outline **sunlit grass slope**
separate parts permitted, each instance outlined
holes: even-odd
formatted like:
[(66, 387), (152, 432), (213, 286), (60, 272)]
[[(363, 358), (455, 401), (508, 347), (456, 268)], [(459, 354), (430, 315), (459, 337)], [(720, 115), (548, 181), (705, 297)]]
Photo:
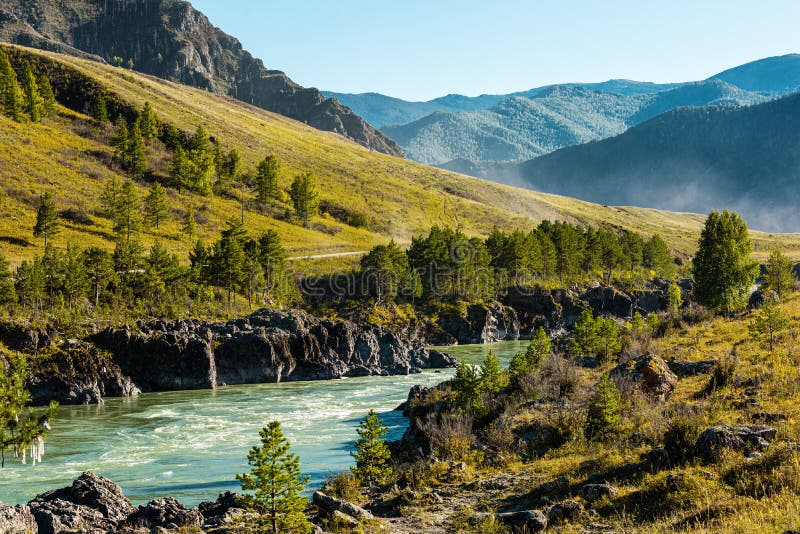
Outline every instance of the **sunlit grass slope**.
[[(270, 227), (279, 232), (292, 256), (363, 250), (392, 238), (404, 242), (434, 224), (456, 225), (469, 234), (486, 235), (494, 225), (503, 228), (529, 228), (543, 219), (564, 220), (590, 225), (603, 225), (636, 230), (648, 235), (659, 232), (677, 252), (691, 256), (704, 216), (628, 207), (608, 207), (496, 184), (373, 152), (336, 134), (319, 131), (298, 122), (231, 99), (107, 65), (53, 53), (29, 50), (25, 53), (43, 55), (91, 77), (120, 98), (138, 107), (149, 101), (162, 119), (188, 132), (201, 124), (226, 147), (239, 149), (246, 170), (251, 170), (264, 155), (277, 154), (283, 165), (283, 184), (286, 188), (297, 172), (312, 171), (318, 178), (322, 198), (367, 215), (376, 222), (368, 229), (357, 229), (323, 216), (314, 229), (307, 229), (248, 210), (245, 225), (256, 234)], [(70, 241), (112, 247), (110, 222), (96, 215), (100, 194), (108, 179), (118, 172), (108, 165), (112, 149), (88, 136), (79, 134), (86, 124), (80, 115), (62, 108), (58, 117), (47, 119), (44, 124), (18, 124), (0, 117), (0, 180), (6, 193), (0, 212), (0, 251), (15, 262), (39, 252), (42, 243), (31, 236), (36, 198), (47, 189), (53, 192), (60, 209), (79, 208), (92, 216), (93, 225), (67, 223), (55, 242), (61, 246)], [(187, 205), (199, 208), (200, 236), (213, 240), (226, 219), (239, 213), (237, 201), (221, 197), (206, 198), (170, 190), (172, 217), (158, 232), (148, 231), (142, 236), (146, 244), (160, 238), (172, 250), (186, 254), (191, 243), (180, 231), (180, 217)], [(753, 233), (760, 257), (775, 246), (800, 259), (800, 237)], [(143, 196), (147, 184), (139, 184)]]

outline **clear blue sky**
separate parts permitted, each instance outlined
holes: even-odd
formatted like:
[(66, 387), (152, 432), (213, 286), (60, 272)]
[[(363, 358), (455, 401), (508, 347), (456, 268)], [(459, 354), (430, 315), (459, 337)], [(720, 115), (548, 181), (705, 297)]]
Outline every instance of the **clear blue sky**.
[(190, 0), (218, 27), (240, 39), (245, 47), (269, 67), (282, 70), (301, 85), (339, 92), (377, 92), (413, 100), (424, 100), (447, 94), (505, 93), (557, 82), (589, 82), (623, 78), (660, 82), (703, 79), (721, 70), (764, 57), (800, 51), (800, 2), (796, 0), (608, 0), (482, 0)]

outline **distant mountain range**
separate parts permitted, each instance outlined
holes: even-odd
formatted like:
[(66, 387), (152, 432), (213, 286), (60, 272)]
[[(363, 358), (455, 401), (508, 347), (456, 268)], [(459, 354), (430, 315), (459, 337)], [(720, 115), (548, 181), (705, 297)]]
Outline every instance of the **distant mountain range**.
[(186, 2), (179, 0), (0, 0), (0, 40), (13, 43), (129, 66), (141, 72), (226, 95), (306, 123), (319, 129), (338, 133), (376, 151), (401, 156), (403, 151), (390, 139), (337, 101), (323, 96), (318, 90), (300, 87), (280, 71), (268, 70), (261, 61), (245, 51), (238, 40), (214, 27), (205, 16)]
[(450, 95), (425, 102), (409, 102), (377, 94), (353, 95), (327, 92), (397, 141), (411, 159), (448, 168), (469, 169), (473, 164), (481, 168), (481, 162), (514, 162), (545, 154), (561, 148), (616, 135), (659, 114), (679, 107), (728, 105), (739, 106), (762, 102), (770, 97), (781, 96), (800, 89), (800, 55), (793, 54), (755, 61), (720, 73), (704, 81), (687, 83), (659, 84), (622, 80), (585, 84), (575, 83), (535, 88), (524, 92), (474, 97)]
[(730, 208), (739, 211), (754, 228), (767, 231), (796, 231), (800, 226), (800, 123), (800, 92), (749, 107), (682, 108), (664, 113), (613, 138), (565, 148), (520, 164), (482, 165), (463, 161), (450, 164), (454, 169), (545, 192), (555, 193), (606, 204), (654, 207), (676, 211), (706, 212), (712, 209)]

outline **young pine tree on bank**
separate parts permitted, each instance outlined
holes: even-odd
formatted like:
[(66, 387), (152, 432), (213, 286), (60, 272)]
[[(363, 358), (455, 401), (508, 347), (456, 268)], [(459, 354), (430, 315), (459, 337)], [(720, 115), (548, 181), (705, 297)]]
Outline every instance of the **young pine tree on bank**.
[(389, 464), (391, 453), (384, 439), (388, 430), (374, 410), (370, 410), (366, 418), (361, 421), (357, 430), (359, 438), (355, 443), (356, 450), (351, 453), (357, 464), (351, 468), (353, 473), (362, 485), (369, 486), (379, 483), (387, 479), (392, 473), (392, 468)]

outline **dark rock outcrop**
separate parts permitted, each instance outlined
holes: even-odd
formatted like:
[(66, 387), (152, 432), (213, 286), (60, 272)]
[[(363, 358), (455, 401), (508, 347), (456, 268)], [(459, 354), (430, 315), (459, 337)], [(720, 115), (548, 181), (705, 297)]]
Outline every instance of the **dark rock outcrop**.
[(315, 380), (358, 376), (407, 374), (436, 366), (453, 366), (457, 363), (452, 357), (417, 345), (386, 329), (372, 325), (360, 326), (348, 321), (321, 320), (300, 312), (278, 312), (270, 310), (261, 310), (250, 316), (225, 323), (207, 323), (193, 320), (161, 321), (139, 324), (134, 328), (108, 329), (92, 337), (96, 345), (111, 352), (122, 370), (144, 391), (210, 388), (221, 385), (275, 382), (290, 380)]
[(244, 49), (238, 40), (213, 26), (207, 18), (187, 2), (176, 0), (125, 0), (110, 2), (95, 0), (4, 0), (0, 5), (0, 38), (4, 41), (113, 63), (117, 57), (127, 66), (158, 77), (233, 97), (261, 108), (298, 120), (316, 128), (341, 134), (372, 150), (402, 157), (402, 150), (395, 142), (334, 99), (327, 98), (317, 89), (301, 87), (279, 71), (267, 69), (262, 62)]
[(708, 460), (713, 460), (725, 449), (741, 452), (761, 451), (767, 448), (778, 432), (772, 427), (765, 425), (740, 425), (736, 426), (718, 425), (704, 430), (699, 437), (695, 445), (695, 455)]
[(672, 372), (680, 378), (703, 374), (711, 372), (717, 364), (717, 360), (689, 361), (684, 361), (668, 360), (666, 362)]
[(186, 508), (182, 503), (171, 497), (151, 500), (147, 505), (141, 506), (121, 523), (122, 529), (148, 529), (152, 531), (159, 528), (171, 530), (175, 530), (185, 527), (189, 528), (193, 527), (198, 528), (203, 524), (203, 516), (199, 510)]
[(579, 502), (571, 500), (563, 500), (548, 507), (545, 512), (549, 525), (554, 525), (566, 520), (569, 521), (573, 520), (580, 515), (584, 508)]
[(86, 472), (73, 482), (71, 486), (43, 493), (28, 503), (38, 526), (39, 532), (43, 534), (54, 534), (66, 531), (88, 531), (99, 530), (104, 531), (113, 530), (118, 522), (124, 519), (135, 510), (132, 504), (124, 495), (120, 487), (111, 481), (88, 472)]
[(30, 377), (27, 383), (33, 405), (45, 405), (54, 400), (62, 404), (90, 404), (103, 402), (103, 397), (124, 397), (137, 395), (139, 391), (129, 377), (125, 376), (116, 363), (96, 349), (85, 344), (78, 344), (70, 348), (66, 347), (44, 359), (36, 359), (30, 371)]
[(487, 305), (483, 304), (470, 304), (463, 313), (453, 313), (441, 315), (437, 325), (445, 335), (444, 339), (433, 340), (434, 343), (446, 344), (450, 343), (471, 344), (489, 343), (502, 340), (515, 340), (520, 338), (520, 326), (516, 311), (512, 308), (495, 302)]
[(586, 302), (596, 315), (610, 315), (624, 318), (632, 316), (633, 312), (633, 300), (627, 294), (623, 293), (612, 287), (602, 286), (597, 286), (588, 289), (580, 299)]
[(4, 505), (0, 502), (0, 533), (4, 534), (23, 533), (38, 534), (38, 526), (28, 506), (17, 506), (13, 507)]
[(671, 370), (667, 363), (660, 357), (651, 354), (647, 354), (633, 359), (625, 363), (620, 364), (611, 371), (611, 376), (618, 379), (629, 380), (638, 385), (642, 391), (654, 398), (664, 401), (669, 397), (677, 386), (678, 378)]

